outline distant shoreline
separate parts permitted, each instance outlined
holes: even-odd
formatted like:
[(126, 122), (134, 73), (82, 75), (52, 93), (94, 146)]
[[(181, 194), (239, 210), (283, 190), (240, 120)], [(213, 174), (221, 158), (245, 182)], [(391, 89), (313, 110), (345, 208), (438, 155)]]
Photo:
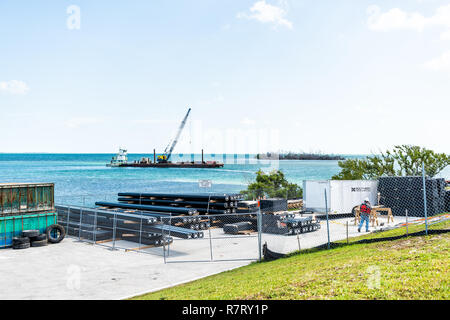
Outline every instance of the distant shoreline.
[(293, 153), (291, 152), (282, 154), (270, 153), (269, 152), (265, 154), (258, 154), (256, 155), (256, 159), (261, 160), (268, 159), (272, 159), (273, 155), (275, 155), (278, 160), (325, 160), (342, 161), (347, 159), (342, 155), (326, 154), (301, 153)]
[[(80, 153), (74, 152), (75, 153), (61, 152), (4, 152), (0, 152), (0, 155), (113, 155), (118, 152), (112, 152), (108, 153), (104, 152), (94, 153), (84, 152)], [(365, 157), (368, 155), (362, 154), (333, 154), (331, 155), (321, 155), (323, 156), (340, 157), (343, 159), (350, 157)], [(251, 156), (258, 157), (258, 154), (238, 153), (228, 153), (225, 155)], [(308, 158), (302, 159), (294, 159), (282, 158), (282, 154), (279, 160), (327, 160), (323, 158), (317, 159)], [(133, 153), (128, 153), (128, 155), (153, 155), (153, 152), (135, 152)], [(224, 154), (220, 153), (204, 153), (204, 155), (211, 155), (220, 156)], [(175, 155), (181, 154), (184, 155), (191, 155), (191, 153), (172, 153)], [(262, 161), (266, 155), (261, 155), (261, 159)], [(192, 153), (195, 155), (201, 155), (201, 153)], [(337, 160), (335, 159), (328, 159), (331, 160)]]

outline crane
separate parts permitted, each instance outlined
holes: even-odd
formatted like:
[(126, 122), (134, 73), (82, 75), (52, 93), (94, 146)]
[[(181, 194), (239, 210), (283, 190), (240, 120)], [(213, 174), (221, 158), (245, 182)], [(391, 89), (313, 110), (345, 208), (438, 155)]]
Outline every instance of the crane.
[(164, 155), (158, 156), (158, 160), (157, 158), (158, 163), (165, 163), (169, 162), (172, 153), (177, 143), (183, 129), (184, 128), (190, 113), (191, 109), (190, 107), (180, 125), (176, 135), (173, 141), (167, 145), (167, 146), (164, 151)]

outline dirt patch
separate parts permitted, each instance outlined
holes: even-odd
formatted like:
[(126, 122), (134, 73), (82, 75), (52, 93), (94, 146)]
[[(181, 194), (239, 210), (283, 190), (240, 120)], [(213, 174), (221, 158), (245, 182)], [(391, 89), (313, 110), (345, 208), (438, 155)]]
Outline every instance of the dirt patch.
[(429, 238), (421, 237), (415, 237), (407, 238), (403, 240), (397, 240), (390, 243), (385, 243), (382, 245), (378, 246), (378, 250), (381, 251), (399, 250), (406, 249), (413, 249), (412, 251), (414, 252), (422, 247), (439, 241), (443, 239), (449, 239), (450, 237), (448, 234), (438, 234), (440, 235), (435, 235)]

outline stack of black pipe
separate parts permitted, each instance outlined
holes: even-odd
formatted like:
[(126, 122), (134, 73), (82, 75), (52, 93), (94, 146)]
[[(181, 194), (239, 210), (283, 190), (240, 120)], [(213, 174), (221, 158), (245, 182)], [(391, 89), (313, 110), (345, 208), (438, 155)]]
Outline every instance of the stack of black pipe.
[(207, 194), (203, 193), (187, 194), (138, 193), (118, 193), (118, 203), (106, 202), (96, 202), (96, 205), (110, 209), (135, 210), (157, 216), (163, 216), (168, 217), (164, 223), (179, 227), (188, 228), (192, 230), (206, 230), (210, 228), (213, 218), (204, 218), (203, 215), (218, 215), (231, 214), (236, 212), (238, 202), (241, 198), (241, 194)]
[(273, 213), (282, 211), (286, 211), (288, 210), (287, 199), (279, 198), (273, 198), (271, 199), (264, 199), (260, 200), (261, 211), (264, 213)]
[(184, 194), (173, 194), (151, 193), (119, 193), (118, 201), (123, 204), (138, 205), (147, 207), (148, 206), (155, 207), (157, 211), (159, 207), (169, 211), (175, 209), (194, 210), (201, 215), (210, 214), (226, 214), (235, 213), (238, 205), (238, 200), (241, 200), (241, 195), (237, 194), (208, 194), (204, 193)]
[(258, 202), (256, 201), (239, 201), (238, 203), (236, 212), (239, 213), (257, 213), (258, 211)]
[[(171, 243), (174, 237), (188, 239), (203, 238), (203, 232), (175, 226), (167, 223), (170, 219), (169, 215), (139, 211), (129, 212), (120, 208), (116, 208), (113, 210), (102, 210), (87, 208), (70, 208), (62, 206), (55, 206), (58, 213), (58, 222), (66, 228), (68, 234), (93, 241), (101, 241), (115, 239), (120, 239), (148, 245), (154, 245), (158, 246)], [(182, 217), (175, 217), (174, 219), (182, 219)]]
[[(409, 216), (424, 217), (425, 213), (423, 181), (423, 178), (419, 176), (410, 176), (408, 177), (383, 177), (379, 178), (378, 191), (380, 195), (380, 204), (392, 209), (393, 215), (400, 216), (405, 216), (407, 209)], [(445, 179), (436, 179), (426, 178), (425, 182), (427, 206), (427, 215), (431, 216), (445, 212)]]
[(224, 233), (231, 234), (237, 234), (242, 231), (254, 230), (254, 227), (251, 221), (245, 221), (243, 222), (238, 222), (230, 224), (225, 224), (223, 227), (223, 229)]
[(296, 217), (290, 214), (284, 215), (273, 215), (267, 214), (262, 216), (262, 232), (267, 233), (277, 234), (292, 235), (304, 233), (311, 232), (318, 230), (321, 226), (319, 220), (311, 217)]

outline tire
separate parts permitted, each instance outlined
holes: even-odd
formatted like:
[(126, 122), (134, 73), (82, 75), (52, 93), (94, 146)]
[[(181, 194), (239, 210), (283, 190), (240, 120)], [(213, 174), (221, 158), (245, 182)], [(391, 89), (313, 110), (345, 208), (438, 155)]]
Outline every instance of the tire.
[(41, 234), (35, 237), (31, 237), (30, 240), (32, 242), (41, 241), (46, 240), (47, 242), (47, 235), (45, 234)]
[(31, 247), (40, 247), (47, 246), (48, 244), (47, 239), (44, 240), (36, 241), (31, 242)]
[(17, 250), (20, 249), (25, 249), (30, 248), (30, 244), (29, 242), (27, 243), (13, 245), (13, 249)]
[(41, 234), (39, 230), (26, 230), (22, 231), (22, 237), (26, 237), (30, 238), (39, 236)]
[[(55, 224), (48, 227), (47, 228), (45, 233), (49, 242), (55, 244), (60, 242), (64, 239), (65, 235), (65, 231), (64, 227), (58, 224)], [(57, 234), (57, 236), (54, 235), (55, 231)]]
[(28, 244), (30, 243), (30, 239), (27, 237), (14, 237), (13, 240), (13, 246), (16, 245)]

